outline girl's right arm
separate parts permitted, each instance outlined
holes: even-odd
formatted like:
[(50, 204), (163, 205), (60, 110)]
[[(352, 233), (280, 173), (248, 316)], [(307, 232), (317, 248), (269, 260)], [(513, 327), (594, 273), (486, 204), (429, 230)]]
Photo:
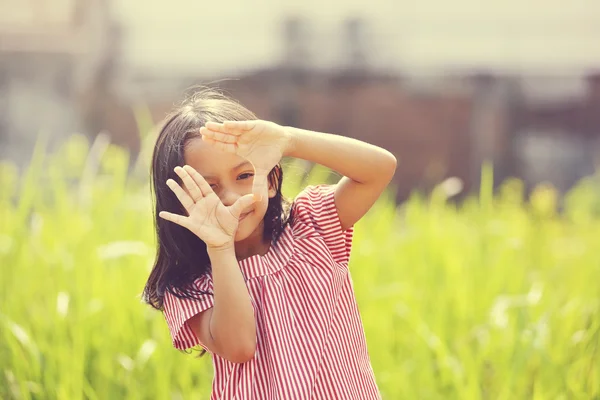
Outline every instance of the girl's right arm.
[(167, 183), (186, 210), (188, 215), (184, 216), (164, 211), (159, 212), (159, 216), (186, 228), (199, 237), (207, 246), (207, 251), (211, 261), (214, 303), (213, 307), (196, 315), (188, 320), (188, 324), (201, 343), (210, 351), (232, 362), (243, 363), (254, 357), (256, 346), (256, 328), (252, 303), (234, 251), (234, 238), (238, 227), (240, 214), (254, 202), (255, 198), (251, 194), (239, 198), (233, 205), (226, 207), (199, 173), (191, 167), (186, 165), (182, 168), (176, 166), (175, 171), (185, 186), (185, 192), (175, 180), (169, 179)]
[(212, 265), (212, 275), (215, 306), (189, 319), (189, 325), (201, 342), (212, 352), (235, 363), (245, 363), (254, 357), (256, 346), (256, 329), (253, 306), (232, 245), (221, 248), (208, 250)]

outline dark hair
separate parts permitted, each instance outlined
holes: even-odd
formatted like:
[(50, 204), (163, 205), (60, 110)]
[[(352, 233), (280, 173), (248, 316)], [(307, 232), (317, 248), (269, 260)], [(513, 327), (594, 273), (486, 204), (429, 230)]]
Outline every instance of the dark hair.
[[(234, 100), (212, 89), (202, 89), (195, 91), (189, 96), (166, 117), (158, 136), (153, 152), (151, 168), (151, 196), (155, 202), (153, 212), (157, 237), (157, 252), (154, 264), (142, 294), (143, 301), (158, 310), (162, 310), (165, 291), (181, 298), (198, 299), (204, 292), (198, 290), (193, 283), (200, 276), (210, 273), (211, 267), (205, 243), (189, 230), (174, 223), (158, 217), (160, 210), (185, 215), (185, 210), (175, 195), (166, 184), (167, 179), (172, 178), (181, 185), (181, 180), (174, 170), (175, 166), (184, 166), (184, 148), (189, 140), (201, 137), (198, 129), (208, 121), (221, 122), (229, 120), (252, 120), (257, 119), (254, 114)], [(276, 195), (270, 199), (264, 220), (264, 239), (270, 238), (274, 244), (291, 218), (291, 209), (289, 201), (283, 197), (281, 192), (283, 173), (281, 166), (277, 164), (268, 176), (270, 186), (276, 188)]]

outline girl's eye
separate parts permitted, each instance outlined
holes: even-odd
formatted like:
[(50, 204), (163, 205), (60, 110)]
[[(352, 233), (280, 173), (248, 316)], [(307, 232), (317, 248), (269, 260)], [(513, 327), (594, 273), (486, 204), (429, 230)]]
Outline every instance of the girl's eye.
[(210, 184), (210, 186), (213, 190), (218, 186), (216, 184)]
[(240, 175), (239, 174), (238, 179), (247, 179), (253, 176), (255, 174), (249, 173), (244, 173)]

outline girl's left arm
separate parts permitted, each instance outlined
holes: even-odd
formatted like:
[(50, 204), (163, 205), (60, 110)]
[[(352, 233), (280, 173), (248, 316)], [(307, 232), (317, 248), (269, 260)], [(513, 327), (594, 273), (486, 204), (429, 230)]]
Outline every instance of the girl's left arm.
[(334, 196), (337, 209), (343, 230), (347, 229), (359, 221), (362, 217), (372, 206), (390, 182), (395, 172), (397, 163), (396, 158), (387, 150), (358, 140), (337, 135), (310, 131), (292, 127), (284, 127), (290, 139), (283, 155), (303, 159), (323, 165), (343, 175), (336, 188)]

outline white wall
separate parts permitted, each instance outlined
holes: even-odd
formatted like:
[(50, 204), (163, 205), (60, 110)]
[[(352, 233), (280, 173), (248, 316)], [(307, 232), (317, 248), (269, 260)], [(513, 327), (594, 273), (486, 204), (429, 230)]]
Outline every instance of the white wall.
[(308, 17), (312, 27), (313, 59), (316, 65), (324, 67), (335, 65), (342, 54), (340, 44), (341, 22), (347, 15), (364, 15), (371, 23), (370, 31), (375, 64), (427, 73), (452, 67), (481, 66), (520, 72), (534, 72), (543, 71), (560, 74), (577, 72), (600, 64), (600, 2), (596, 0), (575, 0), (567, 2), (556, 0), (532, 0), (525, 2), (517, 0), (371, 0), (342, 0), (325, 2), (320, 0), (285, 1), (279, 0), (225, 1), (170, 0), (165, 2), (142, 0), (113, 0), (113, 10), (129, 32), (126, 47), (126, 62), (133, 67), (146, 70), (199, 71), (209, 74), (218, 74), (233, 70), (270, 65), (281, 60), (280, 22), (287, 13), (297, 12)]

